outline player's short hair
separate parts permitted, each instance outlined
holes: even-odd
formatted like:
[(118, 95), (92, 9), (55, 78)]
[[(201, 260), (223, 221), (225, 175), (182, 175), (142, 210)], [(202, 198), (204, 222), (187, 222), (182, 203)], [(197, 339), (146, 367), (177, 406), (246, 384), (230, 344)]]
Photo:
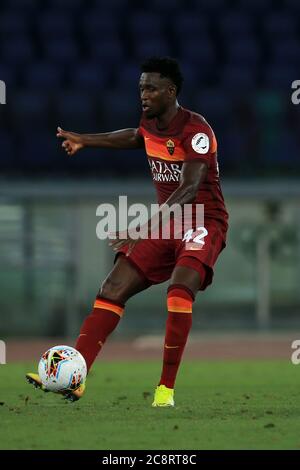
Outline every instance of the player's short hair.
[(158, 57), (154, 56), (147, 59), (141, 65), (141, 69), (142, 73), (148, 73), (155, 72), (160, 73), (161, 77), (165, 77), (170, 79), (176, 87), (176, 96), (180, 93), (182, 86), (183, 81), (183, 77), (178, 63), (175, 59), (168, 57)]

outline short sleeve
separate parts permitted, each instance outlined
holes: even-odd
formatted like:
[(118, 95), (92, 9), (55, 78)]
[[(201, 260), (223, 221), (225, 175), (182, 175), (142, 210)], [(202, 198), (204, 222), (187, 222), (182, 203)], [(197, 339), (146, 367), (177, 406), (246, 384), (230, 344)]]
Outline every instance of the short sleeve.
[(209, 167), (210, 165), (211, 157), (216, 153), (217, 149), (217, 144), (215, 136), (212, 130), (209, 125), (199, 125), (199, 127), (195, 126), (192, 130), (189, 131), (184, 139), (183, 143), (183, 147), (185, 151), (185, 161), (190, 161), (195, 159), (204, 161)]

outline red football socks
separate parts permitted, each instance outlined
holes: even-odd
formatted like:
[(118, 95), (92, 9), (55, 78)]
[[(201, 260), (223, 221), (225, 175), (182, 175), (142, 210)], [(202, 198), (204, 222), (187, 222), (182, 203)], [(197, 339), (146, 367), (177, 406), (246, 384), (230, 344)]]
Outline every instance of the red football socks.
[(124, 306), (97, 296), (92, 313), (86, 318), (81, 328), (79, 336), (76, 343), (75, 348), (82, 354), (86, 361), (88, 371), (97, 356), (108, 336), (116, 327), (124, 311)]
[(169, 287), (167, 300), (168, 310), (168, 316), (166, 324), (166, 330), (163, 360), (163, 369), (159, 385), (162, 384), (169, 388), (174, 388), (177, 373), (181, 360), (184, 349), (192, 323), (192, 305), (194, 298), (193, 294), (189, 289), (179, 285), (174, 285)]

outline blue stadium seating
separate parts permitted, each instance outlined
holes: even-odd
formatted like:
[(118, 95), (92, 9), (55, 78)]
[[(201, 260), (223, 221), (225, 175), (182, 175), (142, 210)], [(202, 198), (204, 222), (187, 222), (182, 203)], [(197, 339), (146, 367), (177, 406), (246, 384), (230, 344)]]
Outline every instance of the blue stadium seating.
[(26, 70), (25, 75), (25, 83), (26, 87), (33, 89), (44, 90), (54, 90), (63, 87), (64, 72), (63, 68), (56, 65), (50, 62), (41, 61), (39, 62), (35, 62), (29, 65)]
[(62, 64), (66, 65), (67, 64), (75, 64), (79, 57), (79, 51), (77, 43), (70, 38), (66, 39), (62, 41), (56, 38), (52, 38), (47, 40), (44, 44), (44, 48), (45, 56), (48, 60), (54, 63)]
[(268, 10), (272, 8), (272, 4), (274, 3), (274, 0), (238, 0), (237, 4), (240, 10), (247, 12), (255, 14), (263, 13)]
[(266, 88), (276, 88), (279, 90), (291, 90), (291, 85), (294, 80), (298, 78), (298, 69), (293, 65), (289, 65), (291, 66), (286, 65), (283, 67), (281, 62), (277, 63), (273, 63), (266, 66), (264, 72), (264, 84)]
[(193, 66), (195, 65), (205, 67), (213, 67), (216, 63), (217, 59), (215, 46), (211, 40), (207, 39), (201, 38), (201, 41), (197, 42), (193, 39), (187, 38), (182, 38), (180, 43), (178, 46), (179, 56), (180, 60), (188, 61)]
[(220, 32), (226, 36), (231, 36), (235, 37), (236, 35), (241, 36), (245, 36), (253, 34), (254, 24), (252, 17), (240, 11), (230, 11), (221, 16), (218, 22), (219, 28), (220, 28)]
[(97, 60), (101, 66), (122, 62), (123, 54), (123, 47), (121, 41), (114, 39), (110, 40), (103, 37), (103, 40), (99, 39), (89, 44), (89, 55), (94, 61)]
[(100, 102), (101, 111), (105, 117), (104, 125), (106, 131), (127, 127), (135, 127), (139, 123), (141, 111), (141, 105), (138, 90), (134, 90), (134, 83), (132, 89), (126, 89), (122, 88), (109, 91), (101, 95)]
[[(57, 152), (55, 134), (56, 125), (80, 131), (98, 131), (138, 125), (141, 110), (139, 100), (138, 82), (140, 75), (139, 65), (147, 56), (168, 54), (179, 59), (184, 76), (184, 84), (179, 100), (181, 104), (203, 114), (213, 126), (222, 145), (222, 165), (229, 174), (237, 174), (247, 167), (249, 135), (241, 121), (244, 117), (242, 103), (245, 98), (251, 114), (252, 99), (255, 104), (255, 112), (249, 123), (253, 133), (256, 124), (274, 132), (281, 130), (280, 139), (286, 139), (291, 168), (299, 168), (296, 162), (299, 122), (295, 114), (290, 118), (294, 126), (289, 125), (286, 118), (292, 81), (299, 78), (300, 36), (300, 0), (154, 0), (150, 3), (142, 0), (45, 0), (2, 0), (0, 7), (0, 80), (4, 80), (7, 86), (7, 104), (0, 108), (0, 131), (2, 168), (14, 170), (13, 165), (19, 158), (23, 172), (36, 170), (35, 160), (41, 171), (93, 171), (94, 166), (102, 171), (124, 174), (129, 170), (122, 152), (116, 157), (117, 171), (110, 160), (91, 159), (90, 163), (60, 158), (61, 152)], [(277, 149), (264, 141), (256, 158), (267, 158)], [(144, 163), (138, 154), (127, 153), (136, 171), (140, 171)], [(22, 156), (22, 145), (15, 146), (20, 136), (26, 140), (26, 155)], [(33, 127), (39, 130), (40, 139), (37, 144), (30, 133)], [(42, 160), (39, 152), (43, 142), (50, 147), (45, 149)], [(280, 165), (284, 165), (280, 153), (273, 158)]]
[(229, 89), (236, 90), (237, 92), (242, 91), (246, 91), (252, 90), (255, 88), (257, 81), (257, 72), (256, 68), (251, 67), (247, 64), (243, 66), (242, 64), (237, 65), (229, 64), (223, 68), (221, 75), (221, 83), (224, 88)]
[(157, 12), (156, 14), (140, 10), (142, 11), (134, 11), (132, 15), (129, 18), (128, 25), (129, 23), (129, 31), (136, 37), (142, 38), (149, 37), (154, 37), (161, 34), (163, 30), (163, 19)]
[(47, 127), (49, 124), (50, 99), (48, 95), (35, 89), (23, 91), (12, 94), (10, 106), (12, 118), (15, 125), (21, 128), (25, 127), (29, 127), (33, 129), (33, 126), (43, 127)]
[(13, 134), (7, 131), (1, 130), (0, 131), (1, 152), (0, 163), (0, 170), (6, 170), (16, 165), (16, 151), (14, 142), (14, 138)]
[(171, 23), (174, 33), (178, 38), (185, 37), (195, 37), (195, 38), (207, 35), (208, 31), (209, 24), (207, 20), (204, 16), (197, 14), (193, 12), (178, 12)]
[(66, 40), (73, 35), (74, 29), (74, 23), (71, 16), (63, 12), (59, 9), (42, 12), (40, 16), (40, 20), (37, 25), (37, 29), (44, 39), (45, 42), (47, 42), (49, 38), (60, 38), (58, 39), (66, 38)]
[(258, 43), (256, 39), (241, 37), (237, 42), (236, 38), (233, 38), (229, 41), (227, 41), (226, 46), (227, 60), (229, 63), (248, 64), (255, 65), (260, 60), (261, 56), (261, 51)]
[(136, 42), (134, 48), (135, 56), (139, 61), (143, 61), (145, 57), (153, 56), (157, 56), (172, 55), (172, 52), (167, 43), (163, 38), (158, 38), (157, 36), (154, 38)]
[(90, 10), (85, 13), (83, 17), (83, 21), (81, 27), (83, 32), (86, 37), (92, 40), (97, 40), (97, 38), (108, 39), (114, 39), (118, 37), (119, 30), (120, 18), (115, 16), (110, 12), (106, 12), (99, 14), (99, 11), (95, 10)]
[(30, 21), (29, 20), (28, 15), (24, 14), (25, 15), (16, 15), (14, 10), (10, 9), (3, 12), (1, 12), (0, 19), (0, 36), (2, 39), (17, 35), (18, 36), (22, 36), (22, 35), (26, 36), (29, 32)]
[(298, 65), (299, 61), (300, 53), (300, 41), (295, 38), (289, 38), (287, 39), (282, 39), (277, 42), (273, 42), (271, 46), (271, 55), (274, 62), (282, 63), (282, 66), (286, 67), (289, 63), (292, 64)]
[(57, 120), (57, 124), (64, 128), (77, 130), (79, 132), (88, 132), (90, 128), (94, 128), (97, 121), (96, 99), (93, 93), (89, 93), (84, 90), (71, 89), (63, 92), (58, 95), (58, 99), (56, 105), (56, 109), (55, 116)]
[(69, 81), (71, 88), (76, 88), (85, 91), (103, 92), (103, 91), (108, 85), (110, 78), (110, 74), (108, 69), (103, 67), (99, 63), (87, 62), (78, 62), (72, 70), (69, 75)]
[(1, 63), (0, 74), (0, 79), (4, 81), (5, 82), (8, 89), (15, 88), (18, 80), (17, 69), (14, 65), (2, 64)]
[(62, 171), (66, 163), (66, 158), (60, 147), (60, 143), (56, 137), (55, 129), (51, 130), (40, 129), (35, 131), (33, 139), (29, 132), (22, 132), (20, 133), (17, 145), (19, 146), (18, 159), (18, 167), (25, 172), (31, 171), (34, 175), (40, 172)]
[(265, 17), (264, 22), (264, 27), (267, 34), (272, 37), (275, 36), (280, 37), (280, 39), (288, 38), (286, 37), (291, 36), (295, 36), (297, 33), (297, 21), (295, 17), (292, 12), (284, 11), (275, 11), (277, 12), (272, 12)]
[(30, 62), (34, 59), (35, 55), (35, 48), (33, 42), (26, 36), (22, 36), (20, 35), (15, 37), (1, 41), (0, 48), (1, 54), (1, 58), (4, 63), (19, 65), (23, 65)]

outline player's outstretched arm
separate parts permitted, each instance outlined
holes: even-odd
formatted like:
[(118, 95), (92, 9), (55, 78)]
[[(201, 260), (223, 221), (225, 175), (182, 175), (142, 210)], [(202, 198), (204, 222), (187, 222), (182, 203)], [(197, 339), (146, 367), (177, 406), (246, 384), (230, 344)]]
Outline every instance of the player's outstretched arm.
[(66, 131), (58, 127), (56, 136), (64, 139), (62, 146), (68, 155), (72, 156), (79, 150), (85, 147), (113, 148), (118, 149), (129, 149), (144, 148), (144, 140), (135, 128), (124, 129), (106, 133), (94, 134), (82, 134)]

